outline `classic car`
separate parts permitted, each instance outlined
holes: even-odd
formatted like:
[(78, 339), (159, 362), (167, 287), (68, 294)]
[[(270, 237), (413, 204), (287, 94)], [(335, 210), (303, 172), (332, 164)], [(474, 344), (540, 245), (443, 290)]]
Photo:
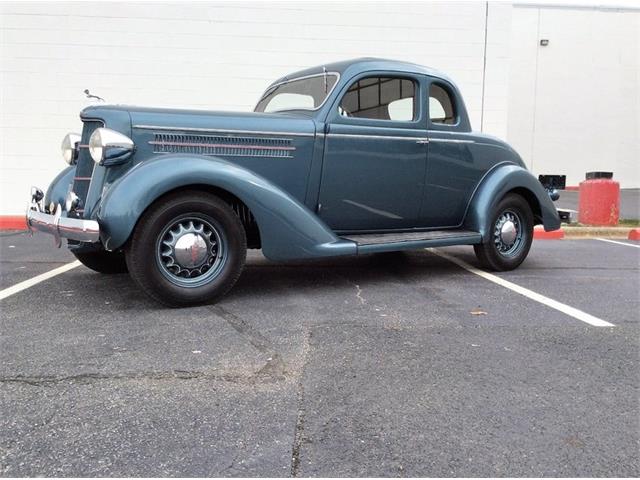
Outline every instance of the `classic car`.
[(372, 58), (365, 58), (328, 64), (290, 74), (269, 85), (252, 112), (222, 112), (92, 104), (81, 112), (82, 134), (67, 134), (62, 143), (62, 155), (68, 166), (53, 181), (45, 194), (34, 186), (26, 218), (30, 229), (52, 233), (58, 246), (65, 237), (70, 251), (86, 266), (101, 273), (128, 272), (140, 288), (155, 300), (174, 307), (214, 301), (229, 291), (243, 271), (247, 248), (261, 249), (266, 258), (276, 261), (363, 254), (456, 245), (472, 245), (482, 266), (492, 270), (513, 270), (528, 256), (535, 224), (543, 224), (546, 231), (560, 228), (559, 216), (546, 189), (526, 168), (518, 154), (505, 141), (472, 131), (465, 105), (455, 82), (439, 71), (410, 63)]

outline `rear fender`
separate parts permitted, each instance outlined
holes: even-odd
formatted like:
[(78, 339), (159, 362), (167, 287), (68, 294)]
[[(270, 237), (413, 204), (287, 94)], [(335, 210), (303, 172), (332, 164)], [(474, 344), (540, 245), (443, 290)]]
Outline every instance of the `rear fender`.
[(490, 219), (499, 201), (507, 194), (514, 191), (525, 197), (534, 212), (535, 224), (543, 224), (545, 232), (560, 229), (560, 219), (556, 209), (543, 186), (527, 169), (511, 164), (500, 164), (487, 174), (475, 192), (468, 209), (464, 224), (466, 229), (480, 232), (484, 241), (487, 237), (487, 231)]
[(97, 216), (101, 229), (101, 239), (107, 250), (116, 250), (124, 245), (144, 211), (156, 200), (164, 194), (179, 188), (207, 185), (228, 191), (244, 202), (255, 218), (258, 225), (264, 255), (273, 260), (297, 259), (356, 254), (355, 243), (340, 239), (310, 210), (290, 195), (266, 179), (249, 170), (219, 158), (190, 155), (172, 154), (160, 156), (137, 165), (111, 185), (101, 202)]

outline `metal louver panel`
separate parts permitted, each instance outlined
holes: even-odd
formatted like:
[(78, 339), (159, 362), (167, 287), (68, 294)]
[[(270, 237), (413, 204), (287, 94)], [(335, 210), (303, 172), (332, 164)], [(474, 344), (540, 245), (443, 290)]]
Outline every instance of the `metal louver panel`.
[(270, 138), (239, 136), (221, 136), (154, 133), (154, 140), (149, 142), (153, 147), (154, 153), (187, 153), (203, 155), (228, 156), (291, 158), (295, 149), (292, 145), (292, 140), (285, 138)]

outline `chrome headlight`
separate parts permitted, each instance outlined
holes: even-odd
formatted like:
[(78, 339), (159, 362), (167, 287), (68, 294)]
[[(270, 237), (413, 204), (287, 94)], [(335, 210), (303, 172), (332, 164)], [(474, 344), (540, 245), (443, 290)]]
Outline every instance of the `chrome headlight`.
[(121, 163), (127, 159), (133, 153), (135, 146), (133, 141), (128, 137), (114, 130), (106, 128), (98, 128), (92, 134), (89, 141), (89, 148), (90, 154), (95, 163), (106, 165), (113, 165)]
[(61, 144), (61, 150), (63, 158), (68, 165), (72, 165), (77, 162), (78, 154), (78, 145), (81, 140), (81, 136), (76, 133), (68, 133), (64, 138)]

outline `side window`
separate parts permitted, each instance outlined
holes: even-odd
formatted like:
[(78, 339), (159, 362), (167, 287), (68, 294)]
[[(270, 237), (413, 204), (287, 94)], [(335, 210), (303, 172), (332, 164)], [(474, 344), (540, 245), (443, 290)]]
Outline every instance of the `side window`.
[(454, 103), (448, 91), (440, 85), (434, 83), (430, 85), (429, 96), (429, 114), (431, 122), (441, 124), (452, 125), (456, 123), (456, 115)]
[(414, 81), (404, 78), (382, 77), (369, 77), (357, 81), (353, 83), (343, 97), (338, 108), (341, 116), (348, 117), (396, 121), (411, 121), (416, 119), (416, 86)]

